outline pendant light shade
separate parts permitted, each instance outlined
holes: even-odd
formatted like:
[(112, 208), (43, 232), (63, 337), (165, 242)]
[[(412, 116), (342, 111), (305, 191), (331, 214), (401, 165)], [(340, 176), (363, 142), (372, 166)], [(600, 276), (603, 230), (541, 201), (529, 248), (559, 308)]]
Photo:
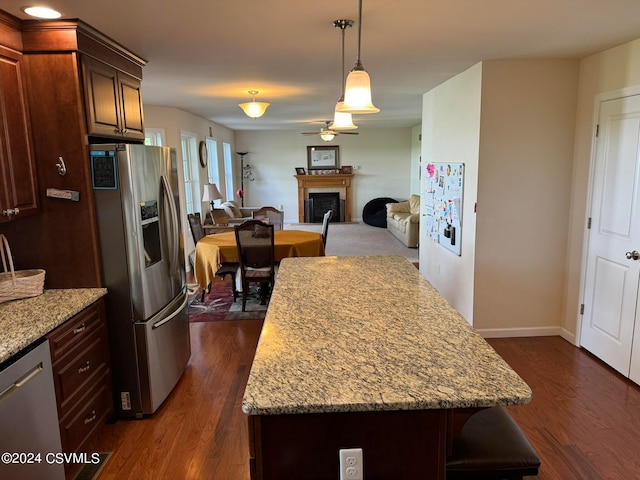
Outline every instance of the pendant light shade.
[(255, 119), (259, 118), (263, 115), (270, 104), (265, 102), (255, 102), (255, 95), (260, 92), (255, 90), (251, 90), (247, 92), (252, 96), (252, 102), (242, 103), (238, 105), (244, 112), (248, 116)]
[(362, 0), (359, 0), (358, 36), (357, 55), (356, 64), (347, 77), (344, 96), (344, 103), (341, 107), (337, 107), (335, 111), (357, 114), (365, 114), (378, 113), (380, 110), (372, 104), (371, 94), (370, 79), (369, 75), (364, 68), (360, 59), (361, 45), (362, 15)]
[(352, 114), (347, 112), (342, 112), (338, 109), (343, 108), (344, 100), (345, 70), (345, 30), (353, 25), (353, 21), (346, 19), (338, 19), (333, 22), (334, 27), (341, 29), (342, 45), (341, 68), (341, 95), (336, 105), (334, 115), (334, 119), (332, 123), (328, 128), (332, 130), (350, 130), (359, 128), (352, 122)]
[(344, 102), (342, 98), (337, 102), (335, 110), (333, 122), (329, 128), (332, 130), (349, 130), (359, 128), (352, 122), (352, 114), (347, 112), (342, 112), (338, 109), (343, 108)]

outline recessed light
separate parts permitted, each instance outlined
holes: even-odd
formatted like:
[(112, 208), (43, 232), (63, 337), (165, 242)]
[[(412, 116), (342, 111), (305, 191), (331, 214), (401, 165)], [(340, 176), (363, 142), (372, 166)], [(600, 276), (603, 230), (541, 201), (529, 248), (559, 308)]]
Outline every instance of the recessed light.
[(22, 10), (25, 13), (33, 17), (44, 19), (56, 19), (61, 17), (62, 15), (60, 12), (48, 7), (42, 6), (31, 6), (27, 7), (23, 7)]

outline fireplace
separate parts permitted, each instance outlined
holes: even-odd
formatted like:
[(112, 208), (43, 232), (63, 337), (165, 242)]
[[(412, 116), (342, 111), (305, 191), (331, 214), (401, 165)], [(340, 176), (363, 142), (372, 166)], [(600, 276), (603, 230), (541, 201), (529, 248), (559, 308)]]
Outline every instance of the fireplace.
[[(324, 208), (323, 213), (330, 208), (334, 209), (334, 219), (331, 221), (351, 222), (351, 181), (355, 174), (320, 174), (316, 175), (295, 175), (298, 185), (298, 218), (300, 223), (313, 222), (314, 220), (307, 220), (312, 217), (309, 213), (311, 194), (324, 193), (338, 194), (338, 208), (328, 207), (320, 207), (320, 209)], [(319, 220), (315, 220), (321, 222), (322, 216)]]
[(324, 214), (329, 210), (333, 210), (334, 214), (331, 221), (340, 222), (344, 222), (344, 200), (341, 200), (339, 192), (319, 192), (317, 193), (309, 193), (309, 199), (305, 203), (305, 222), (310, 223), (322, 223)]

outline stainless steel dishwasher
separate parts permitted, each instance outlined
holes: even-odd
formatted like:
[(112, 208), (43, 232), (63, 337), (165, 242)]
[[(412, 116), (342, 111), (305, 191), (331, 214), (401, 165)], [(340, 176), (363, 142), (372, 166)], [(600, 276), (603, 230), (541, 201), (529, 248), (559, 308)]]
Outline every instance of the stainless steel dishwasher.
[(50, 354), (48, 340), (16, 358), (7, 362), (0, 374), (0, 479), (38, 480), (64, 480), (64, 465), (55, 462), (53, 455), (62, 451), (60, 437)]

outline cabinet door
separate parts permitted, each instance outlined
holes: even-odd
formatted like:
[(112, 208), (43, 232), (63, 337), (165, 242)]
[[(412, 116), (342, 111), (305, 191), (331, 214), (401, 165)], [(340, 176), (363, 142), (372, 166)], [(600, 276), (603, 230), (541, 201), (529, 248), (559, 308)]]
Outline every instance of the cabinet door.
[(85, 90), (85, 100), (87, 113), (88, 129), (90, 135), (144, 140), (142, 99), (141, 92), (141, 82), (137, 79), (121, 72), (115, 68), (89, 57), (83, 57), (83, 70)]
[(0, 47), (0, 185), (3, 189), (0, 193), (1, 222), (10, 220), (16, 217), (37, 213), (38, 209), (37, 194), (37, 186), (26, 93), (20, 63), (22, 56), (15, 52)]
[(137, 79), (128, 75), (118, 72), (118, 82), (122, 107), (122, 112), (121, 114), (123, 135), (128, 138), (144, 140), (143, 115), (143, 110), (141, 88), (141, 82)]
[(119, 103), (117, 70), (103, 63), (86, 56), (83, 60), (83, 72), (85, 91), (85, 99), (88, 129), (90, 135), (117, 137), (121, 135), (121, 131), (118, 104)]

